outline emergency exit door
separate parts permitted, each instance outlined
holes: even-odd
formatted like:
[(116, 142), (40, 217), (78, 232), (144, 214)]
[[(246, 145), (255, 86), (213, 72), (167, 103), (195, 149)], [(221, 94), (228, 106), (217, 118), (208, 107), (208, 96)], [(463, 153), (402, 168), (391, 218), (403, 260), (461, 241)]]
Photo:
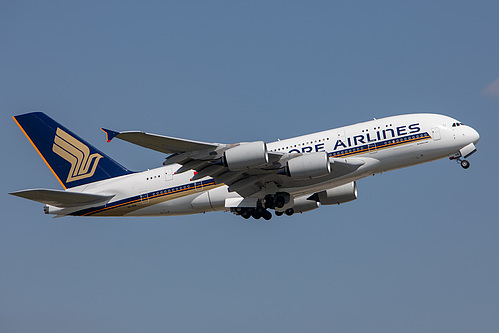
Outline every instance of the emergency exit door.
[(437, 141), (441, 139), (441, 136), (439, 128), (436, 127), (431, 129), (432, 135), (431, 135), (434, 141)]

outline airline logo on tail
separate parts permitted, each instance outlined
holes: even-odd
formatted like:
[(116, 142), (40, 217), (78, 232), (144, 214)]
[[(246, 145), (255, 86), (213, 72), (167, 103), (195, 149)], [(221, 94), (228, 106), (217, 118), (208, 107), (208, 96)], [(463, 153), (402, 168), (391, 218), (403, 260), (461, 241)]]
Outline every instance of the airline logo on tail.
[(69, 162), (71, 166), (66, 183), (91, 177), (94, 175), (99, 161), (103, 156), (97, 153), (90, 154), (90, 150), (87, 146), (58, 127), (54, 139), (54, 143), (52, 148), (53, 152), (57, 154)]

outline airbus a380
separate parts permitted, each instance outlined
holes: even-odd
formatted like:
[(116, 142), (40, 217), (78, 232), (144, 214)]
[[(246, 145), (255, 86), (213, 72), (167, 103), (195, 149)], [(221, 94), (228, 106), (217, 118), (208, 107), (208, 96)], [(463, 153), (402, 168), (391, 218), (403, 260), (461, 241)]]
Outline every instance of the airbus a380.
[(407, 114), (378, 119), (339, 128), (269, 143), (261, 141), (225, 144), (194, 141), (136, 131), (119, 132), (103, 129), (109, 142), (116, 138), (168, 155), (162, 167), (140, 172), (130, 171), (43, 113), (35, 112), (12, 117), (16, 122), (61, 184), (64, 190), (44, 189), (31, 189), (14, 192), (9, 194), (43, 203), (45, 213), (60, 216), (158, 216), (183, 215), (216, 211), (230, 211), (245, 218), (271, 219), (273, 210), (277, 216), (306, 212), (317, 208), (321, 205), (336, 205), (357, 199), (356, 181), (367, 176), (448, 157), (459, 162), (466, 170), (470, 165), (466, 159), (476, 151), (475, 145), (479, 140), (478, 131), (450, 117), (436, 114)]

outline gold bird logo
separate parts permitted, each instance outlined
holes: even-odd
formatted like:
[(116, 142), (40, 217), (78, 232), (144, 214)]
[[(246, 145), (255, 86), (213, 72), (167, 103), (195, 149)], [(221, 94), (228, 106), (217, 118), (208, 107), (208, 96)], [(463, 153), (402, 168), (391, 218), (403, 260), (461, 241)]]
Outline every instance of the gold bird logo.
[(71, 166), (66, 183), (87, 178), (88, 178), (93, 176), (97, 167), (99, 161), (103, 156), (97, 153), (91, 154), (88, 146), (73, 137), (61, 129), (57, 128), (53, 146), (53, 152), (57, 154), (69, 162)]

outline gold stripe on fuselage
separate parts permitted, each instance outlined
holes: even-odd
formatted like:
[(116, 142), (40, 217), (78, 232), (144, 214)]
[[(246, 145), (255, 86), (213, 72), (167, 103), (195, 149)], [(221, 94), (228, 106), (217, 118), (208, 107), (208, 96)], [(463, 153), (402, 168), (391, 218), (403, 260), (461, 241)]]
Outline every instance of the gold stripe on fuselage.
[[(352, 152), (348, 152), (341, 154), (336, 155), (332, 155), (330, 156), (337, 158), (335, 157), (353, 156), (362, 154), (371, 150), (381, 150), (395, 146), (400, 146), (418, 141), (430, 139), (432, 137), (428, 135), (425, 136), (412, 139), (409, 139), (397, 142), (389, 143), (384, 144), (379, 146), (377, 145), (371, 148), (372, 149), (367, 148)], [(396, 140), (398, 139), (394, 139), (392, 140)], [(356, 148), (351, 148), (354, 149)]]
[(112, 202), (109, 207), (100, 208), (93, 211), (82, 214), (82, 216), (122, 216), (141, 209), (164, 202), (180, 198), (197, 193), (200, 194), (205, 191), (217, 188), (226, 184), (216, 184), (213, 182), (203, 186), (202, 190), (198, 190), (197, 188), (193, 187), (186, 189), (181, 189), (168, 192), (165, 190), (152, 191), (157, 194), (146, 197), (148, 198), (137, 199), (112, 206)]

